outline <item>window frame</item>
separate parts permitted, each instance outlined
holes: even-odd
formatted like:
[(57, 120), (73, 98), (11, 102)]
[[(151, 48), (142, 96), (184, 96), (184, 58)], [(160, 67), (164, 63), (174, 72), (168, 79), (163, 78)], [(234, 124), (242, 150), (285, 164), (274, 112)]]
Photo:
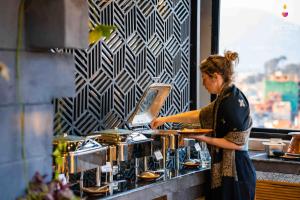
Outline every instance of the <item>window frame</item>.
[[(212, 1), (212, 23), (211, 44), (211, 53), (214, 54), (218, 54), (219, 52), (219, 44), (220, 24), (220, 11), (221, 7), (220, 6), (221, 0), (216, 0)], [(292, 138), (290, 134), (289, 136), (288, 133), (293, 132), (300, 132), (300, 130), (290, 129), (286, 129), (266, 128), (261, 128), (253, 127), (251, 131), (251, 137), (260, 138), (280, 138), (289, 140)], [(217, 97), (215, 95), (211, 95), (211, 100), (213, 100)]]

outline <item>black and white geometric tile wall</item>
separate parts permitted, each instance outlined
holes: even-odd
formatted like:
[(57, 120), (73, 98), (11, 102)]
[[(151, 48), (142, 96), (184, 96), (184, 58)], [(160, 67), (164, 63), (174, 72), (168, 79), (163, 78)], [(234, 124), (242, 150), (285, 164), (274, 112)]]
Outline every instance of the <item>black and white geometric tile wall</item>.
[(108, 40), (98, 42), (86, 50), (63, 50), (73, 54), (76, 68), (75, 80), (76, 90), (76, 96), (62, 98), (54, 100), (55, 108), (54, 133), (65, 132), (72, 135), (85, 135), (92, 131), (117, 127), (122, 128), (127, 127), (126, 122), (136, 106), (146, 88), (157, 79), (161, 82), (172, 84), (172, 90), (159, 115), (167, 115), (189, 110), (189, 88), (190, 84), (189, 80), (190, 42), (190, 0), (88, 0), (90, 8), (90, 22), (95, 24), (99, 23), (104, 24), (115, 25), (117, 29)]

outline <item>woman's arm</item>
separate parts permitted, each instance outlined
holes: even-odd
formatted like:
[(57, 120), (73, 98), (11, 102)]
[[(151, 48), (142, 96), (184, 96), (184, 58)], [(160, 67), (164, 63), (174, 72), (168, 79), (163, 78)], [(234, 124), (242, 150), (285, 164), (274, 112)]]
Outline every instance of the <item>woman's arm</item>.
[(156, 128), (159, 126), (164, 125), (162, 124), (170, 122), (181, 123), (199, 123), (200, 108), (199, 110), (195, 110), (182, 113), (176, 114), (177, 115), (172, 115), (164, 117), (159, 117), (154, 119), (151, 123), (151, 127), (155, 129)]
[(190, 138), (192, 138), (208, 143), (208, 144), (216, 146), (221, 148), (228, 149), (237, 150), (241, 150), (243, 149), (243, 145), (238, 145), (223, 138), (217, 138), (209, 137), (202, 135), (198, 136), (190, 136)]

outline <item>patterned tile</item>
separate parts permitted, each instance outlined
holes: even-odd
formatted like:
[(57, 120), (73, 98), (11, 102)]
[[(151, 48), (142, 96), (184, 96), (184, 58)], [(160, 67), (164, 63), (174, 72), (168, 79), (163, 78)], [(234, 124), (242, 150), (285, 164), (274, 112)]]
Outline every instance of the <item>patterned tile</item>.
[(118, 28), (109, 39), (95, 43), (86, 50), (54, 50), (58, 52), (67, 52), (73, 54), (76, 68), (75, 76), (76, 96), (71, 98), (67, 97), (54, 100), (55, 108), (54, 130), (56, 134), (60, 130), (70, 134), (85, 135), (91, 131), (117, 127), (122, 128), (127, 127), (126, 120), (133, 111), (146, 88), (158, 78), (159, 82), (172, 84), (173, 88), (160, 112), (160, 115), (167, 115), (189, 110), (189, 84), (190, 34), (189, 28), (190, 18), (190, 0), (166, 0), (162, 1), (154, 0), (149, 1), (139, 0), (88, 0), (90, 21), (92, 25), (100, 23), (114, 25)]

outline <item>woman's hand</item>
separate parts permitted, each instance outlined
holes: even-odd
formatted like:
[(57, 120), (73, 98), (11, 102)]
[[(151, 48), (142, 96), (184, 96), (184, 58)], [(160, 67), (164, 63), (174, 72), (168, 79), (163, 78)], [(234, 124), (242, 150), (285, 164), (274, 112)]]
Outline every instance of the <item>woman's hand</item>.
[(189, 138), (196, 139), (196, 140), (206, 142), (206, 136), (202, 135), (188, 135), (187, 137)]
[(195, 110), (186, 112), (173, 115), (171, 115), (163, 117), (154, 118), (150, 124), (151, 128), (154, 129), (155, 129), (165, 123), (199, 123), (199, 119), (200, 109), (199, 110)]
[(164, 118), (165, 117), (157, 117), (159, 118), (154, 118), (150, 124), (151, 128), (154, 129), (158, 129), (156, 128), (164, 124), (165, 123)]
[(189, 138), (192, 138), (206, 143), (212, 145), (225, 149), (240, 150), (244, 149), (242, 145), (238, 145), (223, 138), (215, 138), (203, 135), (190, 135)]

